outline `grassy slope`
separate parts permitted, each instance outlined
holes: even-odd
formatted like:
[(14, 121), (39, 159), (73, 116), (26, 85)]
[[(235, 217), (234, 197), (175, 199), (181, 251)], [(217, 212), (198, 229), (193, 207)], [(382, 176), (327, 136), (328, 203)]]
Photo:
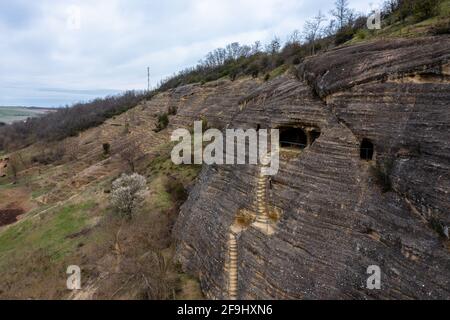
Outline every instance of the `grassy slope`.
[(355, 35), (353, 39), (346, 43), (347, 45), (372, 40), (388, 38), (405, 38), (418, 37), (430, 35), (430, 32), (433, 27), (444, 25), (450, 23), (450, 0), (444, 0), (440, 6), (439, 15), (420, 22), (415, 22), (413, 17), (409, 17), (403, 22), (397, 22), (391, 25), (385, 26), (380, 30), (361, 30)]
[[(162, 278), (167, 278), (174, 294), (167, 298), (183, 298), (192, 299), (201, 298), (201, 294), (197, 281), (184, 274), (173, 260), (174, 248), (170, 235), (170, 229), (173, 224), (175, 203), (173, 197), (165, 185), (168, 175), (185, 185), (192, 182), (200, 171), (200, 166), (174, 166), (170, 159), (171, 144), (166, 142), (167, 136), (162, 131), (159, 144), (151, 150), (154, 156), (148, 156), (137, 164), (139, 172), (147, 177), (149, 192), (144, 206), (132, 221), (124, 221), (116, 218), (112, 209), (108, 207), (109, 195), (104, 191), (110, 189), (112, 180), (124, 169), (123, 164), (115, 156), (107, 160), (106, 176), (92, 177), (81, 188), (71, 187), (72, 171), (90, 170), (105, 161), (100, 153), (96, 159), (71, 162), (63, 161), (63, 163), (29, 168), (20, 173), (18, 183), (11, 184), (9, 178), (0, 178), (0, 189), (2, 200), (0, 208), (15, 202), (16, 191), (27, 192), (27, 201), (34, 203), (34, 208), (16, 224), (0, 228), (0, 298), (67, 298), (71, 294), (65, 287), (67, 265), (76, 264), (82, 267), (85, 285), (94, 283), (97, 290), (95, 298), (142, 298), (141, 278), (130, 282), (131, 287), (118, 292), (114, 297), (109, 296), (111, 292), (116, 292), (122, 284), (121, 276), (114, 275), (110, 270), (117, 259), (113, 249), (117, 233), (121, 232), (120, 242), (124, 252), (124, 261), (117, 268), (137, 273), (159, 275), (150, 281), (158, 281)], [(145, 264), (150, 270), (137, 271), (130, 261), (136, 261), (147, 254), (149, 250), (159, 252), (163, 255), (166, 267), (164, 273), (160, 275), (152, 269), (151, 262)], [(21, 151), (23, 158), (30, 158), (37, 147), (33, 146)], [(99, 136), (98, 128), (94, 128), (85, 136)], [(111, 274), (102, 282), (96, 282), (100, 274)], [(104, 125), (105, 130), (110, 130), (110, 126)], [(128, 119), (126, 114), (119, 118)], [(143, 124), (150, 132), (149, 127)]]
[[(130, 260), (137, 260), (144, 255), (149, 246), (156, 246), (164, 249), (159, 249), (169, 263), (168, 272), (163, 276), (175, 282), (176, 294), (174, 298), (201, 298), (197, 282), (184, 274), (174, 265), (170, 264), (175, 249), (172, 244), (160, 244), (167, 240), (162, 234), (167, 232), (166, 224), (171, 222), (168, 216), (175, 204), (171, 195), (164, 187), (167, 177), (171, 176), (180, 181), (185, 185), (191, 183), (198, 173), (200, 168), (193, 166), (174, 166), (169, 157), (170, 144), (161, 138), (161, 143), (153, 150), (157, 155), (150, 160), (140, 164), (139, 172), (147, 177), (150, 192), (146, 200), (146, 204), (133, 221), (124, 224), (114, 218), (108, 205), (108, 197), (103, 191), (109, 187), (115, 175), (112, 171), (107, 177), (94, 181), (89, 187), (77, 191), (78, 195), (70, 201), (66, 193), (69, 182), (65, 180), (65, 176), (75, 169), (72, 163), (42, 167), (28, 171), (22, 175), (18, 184), (13, 185), (4, 179), (0, 181), (0, 190), (12, 193), (19, 188), (27, 188), (30, 198), (39, 204), (25, 218), (16, 224), (0, 230), (0, 279), (0, 297), (32, 297), (56, 298), (67, 297), (69, 293), (65, 288), (66, 267), (71, 264), (79, 264), (87, 271), (87, 284), (100, 276), (116, 259), (111, 248), (114, 244), (115, 236), (121, 229), (124, 233), (123, 246), (131, 251), (137, 247), (137, 253)], [(398, 37), (419, 36), (427, 33), (429, 28), (446, 20), (450, 15), (450, 0), (443, 2), (440, 16), (417, 23), (410, 21), (390, 26), (380, 31), (359, 33), (347, 44), (387, 37)], [(116, 291), (124, 279), (117, 277), (102, 284), (97, 284), (99, 297), (112, 298), (107, 293)], [(56, 194), (64, 200), (60, 203), (42, 203), (38, 200)], [(286, 71), (288, 66), (284, 65), (270, 72), (270, 78), (275, 78)], [(143, 234), (154, 242), (140, 246), (140, 238)], [(137, 297), (120, 292), (115, 298)], [(62, 187), (57, 184), (62, 181), (68, 185)], [(133, 292), (132, 287), (123, 291)]]

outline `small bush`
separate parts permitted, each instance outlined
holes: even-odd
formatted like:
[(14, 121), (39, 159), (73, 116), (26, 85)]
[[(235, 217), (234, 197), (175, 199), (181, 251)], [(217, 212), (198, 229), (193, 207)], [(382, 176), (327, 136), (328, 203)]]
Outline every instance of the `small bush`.
[(165, 189), (167, 193), (169, 193), (173, 202), (178, 205), (186, 201), (188, 195), (184, 186), (182, 182), (173, 177), (168, 177), (164, 184)]
[(252, 76), (253, 78), (257, 78), (259, 74), (259, 68), (258, 64), (254, 63), (253, 63), (249, 65), (246, 71), (246, 74), (248, 74)]
[(109, 143), (103, 143), (102, 147), (103, 149), (103, 155), (105, 155), (106, 156), (110, 154), (110, 150), (111, 148)]
[(146, 190), (146, 178), (138, 174), (134, 173), (135, 174), (128, 175), (124, 174), (119, 178), (114, 181), (112, 185), (111, 198), (111, 204), (117, 211), (121, 216), (131, 219), (133, 214), (137, 208), (141, 205), (144, 199), (144, 193)]
[(359, 29), (356, 33), (356, 37), (361, 40), (362, 40), (366, 39), (368, 35), (366, 30), (362, 29)]
[(354, 31), (352, 27), (351, 26), (347, 26), (347, 27), (342, 28), (336, 33), (335, 38), (335, 45), (340, 45), (352, 39), (354, 35)]
[(254, 221), (254, 217), (249, 211), (245, 210), (240, 210), (236, 215), (236, 222), (240, 225), (246, 227), (250, 226), (253, 222)]
[(439, 0), (415, 0), (413, 6), (413, 15), (416, 21), (422, 21), (432, 17), (436, 15), (440, 4), (442, 2)]
[(450, 22), (446, 22), (448, 23), (442, 23), (435, 26), (431, 28), (431, 34), (436, 35), (441, 35), (450, 34)]
[(448, 228), (438, 219), (434, 217), (432, 217), (429, 222), (430, 227), (437, 233), (438, 233), (440, 237), (449, 239), (448, 238), (449, 236), (448, 233)]
[(275, 66), (276, 68), (284, 64), (285, 61), (282, 57), (278, 57), (275, 61)]
[(238, 71), (235, 69), (234, 69), (230, 71), (229, 76), (231, 81), (235, 81), (238, 75)]
[(271, 74), (267, 73), (264, 78), (264, 82), (265, 80), (266, 82), (270, 80), (270, 75)]
[(169, 106), (168, 111), (168, 115), (176, 115), (177, 113), (177, 107), (175, 106)]
[(271, 221), (275, 223), (279, 221), (281, 217), (281, 213), (279, 209), (275, 208), (270, 208), (273, 210), (268, 210), (268, 216)]
[(38, 154), (31, 157), (31, 162), (40, 164), (47, 165), (58, 162), (58, 161), (62, 160), (66, 152), (66, 151), (63, 146), (57, 146), (57, 147), (50, 149), (44, 149)]
[(394, 163), (395, 162), (391, 159), (384, 159), (381, 163), (377, 162), (376, 166), (372, 167), (372, 171), (375, 178), (376, 183), (381, 187), (383, 194), (392, 190), (392, 186), (391, 175)]
[(153, 131), (158, 132), (159, 132), (163, 130), (168, 127), (169, 121), (168, 115), (167, 113), (163, 113), (163, 114), (158, 115), (158, 120), (156, 129)]

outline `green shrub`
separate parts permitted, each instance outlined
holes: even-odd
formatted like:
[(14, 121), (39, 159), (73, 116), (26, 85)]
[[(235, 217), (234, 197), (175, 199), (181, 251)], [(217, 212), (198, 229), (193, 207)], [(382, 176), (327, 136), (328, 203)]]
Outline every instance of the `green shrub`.
[(176, 115), (177, 113), (177, 107), (175, 106), (169, 106), (168, 111), (168, 115)]
[(102, 147), (103, 149), (103, 155), (107, 156), (108, 155), (110, 154), (110, 144), (108, 143), (103, 143)]
[(435, 26), (431, 29), (431, 33), (434, 35), (441, 35), (450, 34), (450, 22), (445, 23), (439, 24)]
[(354, 31), (352, 27), (351, 26), (347, 26), (342, 28), (336, 33), (335, 38), (335, 45), (340, 45), (352, 39), (354, 35)]
[(284, 59), (282, 57), (278, 57), (275, 61), (275, 66), (276, 68), (284, 64)]
[(177, 179), (173, 177), (168, 177), (165, 182), (164, 185), (166, 191), (170, 196), (172, 200), (175, 204), (179, 205), (185, 201), (187, 200), (188, 194), (182, 182)]
[(249, 65), (246, 71), (246, 74), (250, 74), (253, 78), (257, 78), (259, 74), (260, 68), (258, 64), (254, 63), (253, 63)]
[(237, 77), (239, 72), (238, 71), (237, 69), (233, 69), (231, 70), (230, 70), (228, 75), (229, 75), (231, 81), (237, 80), (236, 79)]
[(168, 115), (167, 113), (163, 113), (163, 114), (158, 115), (158, 120), (156, 129), (153, 131), (158, 132), (159, 132), (163, 130), (168, 127), (169, 121)]
[(434, 16), (438, 13), (438, 9), (441, 2), (440, 0), (415, 0), (413, 6), (413, 15), (416, 21), (420, 21), (425, 20)]
[(430, 227), (437, 233), (438, 233), (440, 237), (444, 238), (448, 238), (448, 230), (446, 233), (445, 225), (438, 219), (434, 217), (432, 217), (429, 222)]
[(356, 37), (361, 40), (362, 40), (366, 39), (368, 34), (367, 35), (367, 31), (363, 29), (359, 29), (356, 33)]
[(393, 169), (394, 161), (391, 159), (384, 159), (383, 161), (379, 162), (377, 162), (375, 167), (372, 167), (372, 171), (375, 178), (375, 182), (381, 187), (383, 194), (392, 190), (392, 186), (391, 175)]
[(235, 219), (238, 224), (245, 227), (249, 227), (253, 222), (254, 220), (254, 216), (252, 216), (250, 212), (246, 210), (240, 210), (236, 215)]

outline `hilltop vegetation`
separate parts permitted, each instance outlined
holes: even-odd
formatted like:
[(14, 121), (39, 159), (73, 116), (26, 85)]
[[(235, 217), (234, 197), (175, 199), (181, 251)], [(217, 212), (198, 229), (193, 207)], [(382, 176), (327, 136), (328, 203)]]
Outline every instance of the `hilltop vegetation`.
[[(450, 13), (449, 0), (388, 0), (382, 12), (383, 30), (366, 30), (367, 17), (356, 13), (347, 6), (345, 1), (337, 1), (336, 9), (326, 24), (324, 15), (320, 13), (306, 23), (304, 31), (295, 31), (284, 44), (278, 37), (266, 45), (256, 42), (250, 46), (234, 43), (209, 53), (196, 67), (185, 70), (167, 79), (154, 92), (131, 92), (63, 108), (41, 118), (0, 127), (0, 155), (9, 154), (8, 175), (0, 178), (0, 209), (23, 210), (24, 214), (17, 222), (0, 228), (0, 296), (11, 298), (67, 298), (70, 294), (65, 287), (67, 265), (77, 264), (83, 267), (83, 293), (69, 298), (101, 298), (105, 299), (138, 298), (153, 299), (202, 298), (197, 281), (185, 275), (175, 260), (175, 245), (171, 233), (181, 205), (186, 199), (187, 193), (200, 171), (200, 166), (176, 166), (171, 161), (168, 129), (177, 115), (177, 107), (186, 106), (180, 101), (175, 107), (170, 99), (165, 100), (159, 96), (149, 100), (153, 95), (184, 85), (194, 83), (200, 84), (224, 78), (235, 86), (239, 85), (238, 77), (257, 78), (268, 81), (282, 74), (308, 57), (338, 46), (385, 37), (448, 33), (447, 25)], [(111, 199), (115, 194), (114, 181), (124, 173), (135, 172), (145, 178), (145, 192), (142, 196), (142, 204), (131, 215), (118, 215)]]
[(98, 99), (85, 103), (78, 103), (70, 107), (66, 107), (44, 117), (10, 125), (0, 128), (0, 150), (15, 150), (38, 141), (55, 141), (60, 140), (102, 123), (107, 119), (120, 114), (135, 106), (138, 102), (155, 94), (187, 84), (208, 82), (227, 77), (232, 80), (242, 76), (261, 77), (266, 81), (283, 73), (291, 67), (299, 64), (307, 57), (341, 45), (370, 40), (381, 37), (416, 36), (421, 35), (448, 34), (450, 30), (450, 0), (386, 0), (381, 12), (382, 30), (368, 30), (366, 24), (368, 16), (350, 8), (347, 0), (335, 0), (335, 9), (330, 12), (328, 17), (319, 11), (317, 15), (306, 22), (302, 31), (294, 30), (283, 45), (280, 38), (276, 37), (265, 46), (257, 40), (252, 46), (232, 43), (223, 48), (219, 48), (209, 53), (194, 67), (186, 69), (162, 81), (156, 90), (148, 93), (129, 91), (121, 95)]
[[(251, 46), (232, 43), (223, 48), (219, 48), (209, 53), (195, 67), (186, 69), (161, 82), (159, 90), (163, 91), (182, 85), (193, 83), (202, 83), (228, 77), (233, 80), (240, 76), (261, 76), (267, 81), (279, 72), (287, 70), (290, 66), (299, 64), (304, 58), (346, 43), (368, 40), (381, 37), (392, 37), (405, 36), (401, 31), (411, 29), (407, 35), (414, 36), (445, 34), (450, 33), (450, 0), (386, 0), (382, 8), (381, 13), (382, 30), (368, 30), (367, 25), (368, 15), (357, 12), (349, 7), (347, 0), (335, 0), (335, 9), (331, 11), (328, 17), (323, 13), (319, 11), (317, 15), (306, 22), (302, 31), (294, 30), (283, 45), (281, 39), (276, 37), (265, 46), (257, 41)], [(420, 30), (416, 28), (422, 25), (428, 26)]]
[(86, 103), (78, 103), (70, 107), (59, 108), (56, 111), (39, 118), (30, 118), (24, 122), (19, 122), (6, 126), (0, 127), (0, 150), (15, 150), (29, 145), (38, 141), (58, 141), (70, 136), (73, 136), (82, 131), (99, 125), (107, 119), (124, 112), (137, 105), (146, 95), (135, 91), (128, 91), (121, 95), (99, 98)]

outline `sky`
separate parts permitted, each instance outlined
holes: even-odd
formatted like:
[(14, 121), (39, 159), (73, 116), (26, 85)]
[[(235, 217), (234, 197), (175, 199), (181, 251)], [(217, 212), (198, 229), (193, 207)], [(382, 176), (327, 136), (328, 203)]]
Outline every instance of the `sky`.
[[(283, 41), (296, 29), (301, 30), (306, 20), (314, 16), (320, 10), (327, 14), (333, 6), (334, 0), (112, 0), (41, 0), (37, 1), (23, 0), (0, 0), (0, 106), (24, 106), (57, 107), (121, 92), (129, 89), (144, 90), (147, 86), (147, 67), (150, 67), (151, 85), (155, 87), (160, 80), (184, 68), (196, 65), (209, 51), (233, 42), (250, 45), (258, 40), (265, 44), (277, 35)], [(380, 1), (349, 0), (350, 6), (360, 12), (366, 13)]]

